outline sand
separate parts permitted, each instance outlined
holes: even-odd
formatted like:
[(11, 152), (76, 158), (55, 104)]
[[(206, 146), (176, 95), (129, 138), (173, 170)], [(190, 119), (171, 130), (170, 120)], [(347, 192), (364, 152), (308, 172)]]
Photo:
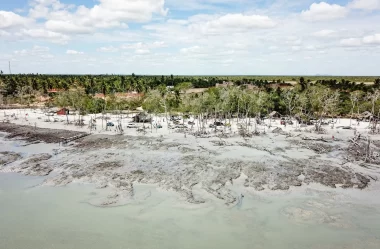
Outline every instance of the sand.
[[(71, 123), (67, 125), (67, 116), (47, 116), (40, 110), (7, 110), (2, 112), (5, 123), (0, 123), (0, 131), (7, 132), (2, 139), (0, 172), (14, 172), (29, 175), (48, 176), (41, 185), (64, 186), (73, 183), (92, 183), (99, 189), (106, 188), (112, 192), (108, 196), (95, 200), (90, 204), (98, 206), (116, 206), (128, 204), (133, 201), (136, 184), (153, 184), (160, 189), (178, 192), (182, 199), (189, 203), (200, 205), (215, 201), (230, 206), (240, 205), (241, 197), (248, 193), (270, 193), (275, 192), (286, 193), (315, 184), (333, 189), (359, 189), (363, 191), (378, 191), (379, 187), (378, 181), (380, 174), (380, 136), (376, 134), (369, 134), (368, 123), (364, 122), (359, 123), (346, 119), (334, 120), (334, 124), (323, 126), (324, 132), (320, 135), (313, 131), (313, 126), (301, 127), (297, 124), (284, 126), (280, 124), (280, 120), (266, 120), (262, 125), (254, 125), (254, 120), (250, 120), (249, 132), (257, 131), (256, 135), (244, 138), (239, 135), (238, 123), (236, 119), (231, 121), (231, 128), (207, 128), (206, 133), (199, 136), (197, 122), (184, 130), (180, 128), (169, 129), (175, 125), (167, 121), (164, 114), (153, 119), (161, 125), (160, 129), (151, 128), (150, 124), (136, 124), (138, 128), (127, 128), (132, 116), (108, 115), (106, 120), (98, 119), (102, 114), (83, 116), (84, 126), (75, 126), (79, 116), (68, 116)], [(84, 133), (86, 136), (64, 145), (59, 145), (63, 138), (70, 138)], [(124, 130), (123, 134), (116, 130), (116, 126), (105, 128), (106, 122), (120, 123)], [(365, 151), (368, 135), (371, 140), (369, 158)], [(88, 128), (91, 119), (96, 119), (96, 130)], [(205, 126), (207, 127), (215, 121), (210, 118)], [(37, 147), (45, 148), (38, 151), (28, 152)], [(342, 129), (352, 123), (352, 129)], [(137, 131), (146, 126), (145, 132)], [(23, 146), (27, 152), (18, 150)], [(249, 120), (239, 120), (240, 124)], [(355, 137), (355, 143), (349, 141)], [(187, 124), (189, 120), (180, 121)]]

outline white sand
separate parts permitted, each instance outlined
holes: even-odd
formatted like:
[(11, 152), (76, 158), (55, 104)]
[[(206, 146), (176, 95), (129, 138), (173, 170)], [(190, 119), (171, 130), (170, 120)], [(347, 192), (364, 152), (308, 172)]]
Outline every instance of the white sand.
[[(69, 182), (90, 182), (100, 185), (107, 185), (113, 187), (124, 184), (124, 180), (107, 178), (104, 171), (96, 172), (90, 166), (103, 162), (123, 162), (123, 167), (106, 173), (128, 174), (135, 170), (141, 170), (147, 174), (143, 180), (147, 183), (154, 182), (166, 189), (174, 189), (184, 194), (186, 198), (198, 200), (215, 199), (220, 194), (219, 199), (230, 200), (241, 193), (248, 193), (253, 189), (243, 186), (248, 179), (250, 188), (264, 180), (263, 193), (277, 189), (276, 185), (284, 180), (291, 190), (297, 189), (294, 182), (286, 180), (298, 172), (298, 168), (288, 164), (305, 163), (305, 168), (320, 163), (323, 170), (328, 170), (325, 165), (339, 168), (352, 174), (357, 172), (380, 180), (380, 168), (364, 168), (356, 162), (343, 162), (340, 150), (335, 150), (330, 153), (319, 154), (301, 145), (303, 137), (318, 139), (322, 137), (327, 141), (327, 145), (344, 148), (355, 133), (360, 134), (364, 137), (370, 136), (372, 140), (380, 140), (380, 135), (369, 135), (368, 122), (358, 122), (347, 119), (334, 120), (335, 124), (323, 126), (325, 134), (317, 134), (311, 131), (313, 126), (299, 128), (298, 124), (282, 126), (279, 119), (268, 120), (262, 125), (257, 125), (257, 130), (268, 134), (249, 138), (243, 138), (238, 135), (237, 119), (231, 120), (231, 128), (221, 128), (231, 137), (227, 138), (219, 138), (214, 128), (207, 128), (208, 138), (197, 138), (189, 134), (177, 133), (175, 129), (168, 129), (168, 123), (164, 115), (154, 118), (155, 122), (159, 123), (164, 127), (160, 129), (150, 129), (150, 124), (137, 124), (138, 127), (148, 127), (143, 139), (136, 128), (125, 128), (132, 120), (132, 115), (123, 115), (121, 121), (125, 137), (129, 136), (127, 141), (119, 141), (123, 136), (118, 135), (112, 148), (97, 148), (69, 149), (54, 159), (56, 167), (53, 172), (57, 174), (68, 174), (68, 178), (62, 181), (62, 177), (50, 179), (46, 184), (59, 185)], [(107, 121), (97, 120), (97, 131), (92, 131), (88, 128), (89, 120), (103, 116), (101, 114), (83, 116), (85, 126), (66, 125), (66, 116), (56, 116), (49, 117), (39, 110), (26, 110), (6, 110), (0, 112), (0, 119), (8, 120), (14, 124), (34, 126), (41, 128), (62, 129), (89, 132), (99, 135), (116, 135), (115, 127), (111, 127), (107, 132), (105, 128), (106, 122), (111, 122), (117, 126), (120, 115), (107, 115)], [(65, 165), (76, 165), (86, 171), (79, 173), (87, 176), (79, 179), (72, 175), (78, 174), (76, 170), (66, 169)], [(235, 168), (230, 172), (230, 165), (243, 164), (243, 172), (240, 177), (235, 175), (239, 170)], [(376, 181), (372, 181), (366, 191), (378, 191), (379, 187)], [(286, 133), (280, 134), (271, 133), (278, 126)], [(80, 116), (69, 115), (69, 121), (73, 123)], [(353, 129), (347, 130), (340, 128), (351, 124)], [(253, 118), (249, 130), (253, 131), (255, 127)], [(127, 175), (128, 184), (136, 179)], [(229, 174), (234, 179), (232, 187), (229, 182)], [(302, 173), (299, 177), (303, 183), (305, 177)], [(199, 128), (196, 120), (193, 131)], [(222, 193), (218, 189), (225, 183), (227, 187), (222, 187)], [(215, 120), (211, 119), (206, 125), (212, 124)], [(15, 172), (25, 172), (16, 167)], [(261, 175), (260, 166), (265, 172)], [(45, 122), (48, 118), (53, 122)], [(239, 120), (241, 124), (247, 120)], [(244, 177), (244, 173), (251, 175)], [(197, 184), (193, 185), (193, 179)]]
[[(116, 126), (120, 119), (125, 135), (138, 135), (135, 128), (127, 128), (127, 125), (132, 122), (132, 116), (136, 114), (124, 115), (116, 115), (108, 114), (104, 116), (109, 119), (102, 121), (102, 114), (92, 114), (81, 117), (85, 124), (82, 128), (73, 124), (79, 119), (79, 115), (69, 115), (68, 119), (72, 124), (66, 125), (67, 117), (61, 115), (47, 116), (42, 110), (20, 109), (14, 110), (6, 110), (0, 111), (0, 120), (8, 120), (12, 123), (22, 125), (36, 126), (40, 128), (63, 129), (88, 132), (99, 134), (109, 134), (111, 135), (116, 133)], [(313, 126), (303, 127), (300, 128), (295, 120), (294, 124), (285, 126), (280, 124), (280, 119), (266, 119), (263, 125), (257, 125), (257, 130), (261, 132), (269, 132), (277, 127), (279, 127), (286, 132), (293, 132), (296, 134), (306, 135), (314, 137), (322, 137), (326, 139), (332, 139), (332, 137), (339, 139), (346, 139), (354, 136), (355, 131), (367, 137), (369, 131), (369, 122), (361, 122), (358, 124), (355, 120), (345, 119), (334, 119), (334, 127), (330, 124), (323, 127), (327, 133), (320, 135), (313, 134), (304, 131), (313, 129)], [(161, 129), (151, 128), (150, 123), (142, 124), (134, 124), (140, 127), (146, 127), (147, 136), (169, 136), (175, 138), (179, 138), (185, 136), (182, 134), (175, 133), (173, 129), (168, 129), (168, 122), (164, 114), (153, 118), (153, 125), (157, 123), (163, 126)], [(218, 128), (228, 134), (238, 134), (238, 124), (236, 117), (231, 122), (231, 129), (227, 128)], [(188, 128), (192, 128), (188, 123), (189, 120), (194, 121), (193, 131), (198, 131), (198, 122), (191, 117), (183, 122)], [(214, 133), (215, 128), (208, 128), (209, 125), (214, 123), (214, 119), (210, 119), (205, 123), (206, 129), (210, 134)], [(89, 124), (91, 119), (96, 119), (96, 130), (89, 130)], [(250, 119), (249, 131), (255, 131), (254, 119)], [(106, 122), (113, 122), (115, 127), (108, 127), (108, 132), (106, 129)], [(352, 130), (345, 130), (341, 128), (347, 126), (351, 124)], [(239, 123), (246, 124), (246, 119), (240, 119)], [(375, 139), (380, 138), (380, 135), (370, 135)], [(304, 132), (295, 132), (299, 129)], [(174, 125), (170, 120), (169, 124)], [(10, 116), (14, 114), (16, 118)], [(330, 119), (325, 121), (332, 121)], [(50, 120), (50, 122), (45, 121)]]
[[(122, 120), (125, 136), (112, 136), (113, 145), (99, 148), (97, 144), (81, 148), (39, 144), (22, 147), (18, 146), (21, 141), (6, 140), (0, 139), (0, 151), (12, 150), (26, 156), (21, 163), (29, 158), (27, 153), (51, 153), (58, 148), (60, 153), (47, 162), (54, 165), (54, 171), (47, 177), (38, 181), (33, 177), (17, 179), (0, 173), (0, 244), (0, 248), (20, 248), (31, 245), (37, 248), (106, 248), (161, 248), (265, 248), (278, 249), (297, 248), (334, 249), (341, 248), (372, 249), (379, 248), (380, 182), (372, 180), (365, 190), (326, 187), (318, 183), (303, 183), (297, 187), (290, 184), (290, 190), (272, 190), (281, 179), (278, 175), (284, 174), (285, 180), (292, 175), (282, 171), (298, 169), (288, 164), (299, 161), (309, 164), (328, 164), (321, 171), (334, 167), (380, 179), (380, 169), (360, 167), (358, 162), (343, 162), (340, 150), (320, 154), (291, 142), (302, 142), (302, 137), (327, 139), (329, 145), (343, 148), (354, 135), (354, 129), (346, 130), (337, 127), (350, 125), (350, 119), (339, 119), (333, 127), (324, 125), (325, 135), (307, 131), (311, 126), (298, 130), (296, 125), (281, 126), (279, 120), (265, 121), (266, 125), (259, 125), (257, 130), (268, 134), (244, 139), (238, 135), (236, 119), (232, 123), (230, 137), (221, 139), (214, 135), (214, 129), (209, 128), (210, 138), (198, 138), (168, 129), (167, 122), (161, 121), (162, 129), (148, 129), (144, 137), (134, 129), (125, 128), (131, 120), (131, 116)], [(54, 116), (59, 122), (43, 122), (48, 117), (40, 111), (26, 110), (8, 110), (0, 112), (0, 121), (7, 118), (11, 123), (48, 128), (90, 132), (88, 122), (93, 115), (84, 116), (85, 126), (65, 125), (66, 116)], [(66, 188), (28, 188), (41, 183), (45, 185), (65, 185), (69, 183), (93, 183), (97, 186), (108, 183), (107, 189), (95, 189), (90, 185), (82, 186), (70, 185)], [(368, 134), (373, 140), (380, 140), (380, 135), (370, 135), (367, 122), (352, 122), (352, 127), (365, 138)], [(96, 171), (91, 167), (98, 162), (123, 161), (123, 167)], [(95, 134), (115, 135), (115, 126), (108, 132), (98, 119)], [(127, 204), (126, 206), (107, 209), (97, 209), (88, 204), (99, 205), (105, 200), (114, 205)], [(262, 191), (255, 190), (254, 185), (244, 186), (247, 180), (252, 181), (267, 180)], [(143, 179), (138, 180), (130, 175), (135, 169), (145, 172)], [(283, 129), (289, 135), (271, 133), (277, 127)], [(116, 126), (119, 115), (108, 115)], [(91, 142), (111, 136), (94, 136)], [(204, 204), (192, 204), (188, 201), (203, 200)], [(23, 173), (16, 162), (10, 166)], [(232, 197), (238, 197), (234, 203), (225, 205)], [(133, 183), (132, 189), (127, 185), (120, 189), (120, 184)], [(260, 167), (264, 167), (268, 174), (261, 175)], [(70, 121), (78, 120), (78, 116), (69, 116)], [(13, 113), (17, 114), (18, 119), (10, 118)], [(79, 166), (76, 168), (66, 168), (71, 164)], [(224, 142), (221, 147), (213, 142)], [(316, 165), (305, 165), (304, 170)], [(83, 173), (84, 177), (79, 178), (74, 176)], [(229, 175), (235, 179), (230, 182)]]

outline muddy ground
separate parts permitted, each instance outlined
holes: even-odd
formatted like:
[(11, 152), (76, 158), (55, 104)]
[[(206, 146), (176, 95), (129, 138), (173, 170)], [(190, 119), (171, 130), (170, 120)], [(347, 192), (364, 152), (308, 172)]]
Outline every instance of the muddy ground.
[(67, 130), (51, 129), (47, 129), (29, 126), (18, 125), (10, 123), (6, 123), (0, 122), (0, 131), (8, 133), (7, 138), (19, 138), (29, 142), (34, 142), (39, 141), (47, 143), (57, 143), (62, 142), (63, 138), (68, 138), (85, 133), (81, 132)]
[[(380, 159), (377, 153), (380, 149), (378, 140), (371, 144), (371, 153), (362, 150), (367, 142), (359, 140), (354, 144), (344, 141), (309, 140), (299, 134), (267, 134), (247, 139), (237, 137), (226, 139), (189, 137), (183, 140), (176, 137), (161, 137), (109, 135), (91, 135), (76, 141), (50, 154), (43, 153), (25, 157), (11, 152), (2, 152), (0, 156), (0, 171), (16, 172), (28, 175), (50, 175), (44, 185), (64, 186), (72, 182), (84, 182), (93, 183), (99, 188), (110, 188), (114, 193), (96, 204), (105, 206), (120, 205), (133, 198), (134, 192), (133, 184), (137, 182), (155, 184), (164, 189), (173, 190), (182, 194), (187, 201), (193, 203), (202, 203), (207, 200), (199, 193), (199, 189), (229, 205), (236, 204), (245, 188), (255, 191), (272, 190), (287, 190), (312, 183), (318, 183), (333, 188), (352, 188), (365, 189), (372, 183), (378, 181), (380, 173)], [(0, 124), (0, 130), (11, 132), (8, 138), (21, 137), (27, 141), (38, 140), (50, 143), (57, 142), (63, 136), (68, 137), (79, 134), (77, 132), (43, 129), (34, 130), (23, 126)]]

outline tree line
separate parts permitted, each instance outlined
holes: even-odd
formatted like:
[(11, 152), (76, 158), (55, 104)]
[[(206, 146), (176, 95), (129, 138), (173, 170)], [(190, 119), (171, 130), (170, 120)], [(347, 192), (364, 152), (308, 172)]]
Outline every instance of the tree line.
[[(119, 92), (135, 91), (143, 93), (156, 88), (160, 85), (173, 86), (186, 82), (191, 83), (194, 88), (208, 88), (224, 82), (234, 82), (235, 85), (243, 85), (247, 84), (254, 85), (258, 87), (264, 87), (274, 83), (281, 84), (290, 85), (289, 81), (285, 81), (290, 77), (280, 76), (268, 77), (260, 76), (175, 76), (171, 75), (167, 76), (141, 76), (133, 74), (128, 76), (124, 75), (51, 75), (29, 74), (22, 74), (12, 75), (0, 74), (0, 88), (4, 96), (17, 94), (21, 88), (26, 88), (30, 91), (37, 91), (46, 95), (52, 89), (56, 89), (67, 90), (74, 87), (80, 87), (84, 89), (87, 94), (103, 93), (108, 94)], [(334, 89), (345, 90), (359, 90), (367, 92), (374, 87), (380, 87), (380, 78), (371, 78), (363, 77), (362, 80), (370, 80), (375, 84), (371, 85), (341, 78), (342, 79), (335, 79), (319, 77), (308, 77), (308, 79), (300, 78), (290, 78), (292, 83), (319, 83)]]
[[(147, 110), (154, 113), (167, 112), (194, 112), (208, 115), (212, 113), (225, 116), (242, 115), (249, 117), (255, 117), (276, 111), (284, 115), (297, 116), (304, 119), (317, 118), (321, 115), (355, 116), (365, 111), (369, 111), (375, 115), (379, 115), (380, 109), (379, 97), (380, 79), (374, 78), (373, 84), (358, 84), (345, 79), (319, 79), (315, 81), (303, 77), (297, 78), (295, 86), (287, 83), (280, 78), (269, 81), (262, 78), (234, 76), (140, 76), (133, 74), (129, 76), (109, 75), (8, 75), (0, 74), (1, 103), (13, 103), (32, 104), (37, 96), (48, 94), (50, 89), (64, 90), (58, 93), (50, 93), (52, 99), (48, 104), (65, 107), (69, 106), (86, 113), (96, 113), (113, 110), (132, 110), (141, 105)], [(114, 93), (134, 91), (144, 93), (144, 97), (139, 99), (118, 99)], [(184, 94), (188, 88), (208, 88), (207, 91), (191, 94)], [(234, 86), (218, 88), (214, 85), (229, 81), (234, 82)], [(93, 98), (96, 93), (103, 93), (105, 98)], [(255, 89), (248, 86), (255, 85)]]

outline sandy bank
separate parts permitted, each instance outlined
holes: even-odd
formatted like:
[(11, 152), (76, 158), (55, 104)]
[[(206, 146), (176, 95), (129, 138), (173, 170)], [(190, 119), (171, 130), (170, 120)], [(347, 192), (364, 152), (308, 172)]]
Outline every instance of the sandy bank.
[[(185, 140), (182, 134), (175, 133), (159, 136), (139, 135), (119, 135), (93, 134), (46, 154), (29, 155), (13, 154), (11, 150), (0, 155), (1, 162), (0, 171), (7, 172), (16, 172), (28, 175), (49, 175), (44, 185), (64, 186), (73, 182), (93, 183), (99, 188), (108, 188), (113, 193), (93, 204), (106, 206), (121, 205), (134, 199), (134, 184), (139, 183), (155, 184), (163, 189), (176, 191), (181, 194), (186, 201), (199, 204), (210, 200), (210, 196), (229, 205), (237, 205), (244, 194), (250, 191), (289, 191), (297, 187), (317, 183), (333, 188), (349, 188), (364, 189), (375, 187), (380, 175), (380, 169), (375, 157), (373, 162), (365, 162), (363, 152), (352, 147), (352, 143), (348, 142), (349, 137), (345, 139), (328, 140), (312, 134), (293, 131), (276, 133), (270, 132), (249, 138), (234, 136), (227, 138), (215, 137), (199, 138), (188, 135)], [(9, 137), (23, 137), (26, 141), (37, 140), (53, 143), (58, 141), (62, 136), (69, 137), (79, 133), (75, 131), (58, 130), (20, 126), (13, 124), (1, 124), (2, 130), (11, 132)], [(380, 152), (380, 143), (376, 142), (371, 145)], [(356, 141), (362, 147), (365, 143), (365, 139)]]
[(39, 141), (47, 143), (57, 143), (61, 142), (64, 138), (68, 138), (82, 134), (84, 134), (84, 132), (73, 131), (69, 130), (55, 129), (51, 129), (35, 127), (27, 125), (19, 125), (11, 123), (0, 123), (0, 131), (9, 134), (5, 137), (10, 138), (18, 138), (22, 139), (26, 141), (33, 142)]

